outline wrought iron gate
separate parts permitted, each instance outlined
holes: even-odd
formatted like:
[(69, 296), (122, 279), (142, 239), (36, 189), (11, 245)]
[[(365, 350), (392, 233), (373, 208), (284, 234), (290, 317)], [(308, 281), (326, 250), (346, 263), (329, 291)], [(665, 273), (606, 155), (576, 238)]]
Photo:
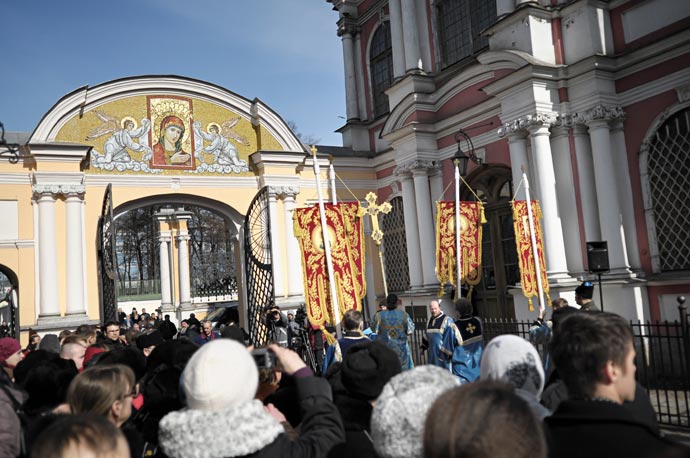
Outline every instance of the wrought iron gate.
[(253, 345), (264, 345), (268, 339), (268, 328), (263, 324), (264, 309), (274, 302), (274, 281), (272, 265), (272, 253), (270, 215), (269, 210), (268, 187), (263, 187), (250, 204), (244, 224), (244, 246), (248, 304), (247, 309), (249, 332)]
[(113, 216), (112, 197), (112, 185), (108, 184), (104, 196), (101, 215), (99, 219), (98, 228), (98, 254), (100, 316), (103, 323), (112, 320), (116, 320), (117, 300), (118, 295), (117, 278), (117, 263), (115, 237), (115, 224)]

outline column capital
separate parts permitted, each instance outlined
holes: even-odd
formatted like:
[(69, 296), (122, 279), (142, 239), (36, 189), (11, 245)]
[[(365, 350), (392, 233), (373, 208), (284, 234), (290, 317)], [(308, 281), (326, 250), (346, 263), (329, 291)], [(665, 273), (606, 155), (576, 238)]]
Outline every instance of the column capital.
[(164, 243), (170, 242), (172, 239), (171, 233), (168, 231), (164, 231), (166, 232), (161, 232), (159, 236), (159, 242)]
[(497, 131), (499, 137), (523, 136), (527, 133), (541, 129), (544, 127), (549, 128), (556, 120), (556, 116), (548, 113), (536, 113), (534, 114), (530, 114), (509, 122), (504, 123)]
[(583, 122), (588, 125), (596, 123), (600, 121), (609, 122), (616, 120), (621, 120), (625, 119), (625, 113), (623, 108), (609, 105), (599, 104), (583, 113), (582, 114)]
[(358, 34), (361, 30), (361, 27), (358, 25), (356, 20), (351, 18), (346, 18), (342, 17), (338, 22), (338, 26), (337, 35), (344, 38), (348, 35), (352, 38), (353, 36)]
[(281, 185), (279, 186), (270, 186), (268, 191), (269, 195), (275, 198), (284, 197), (282, 198), (290, 197), (294, 198), (300, 192), (300, 188), (298, 186), (286, 185)]
[(394, 175), (405, 177), (406, 176), (418, 175), (423, 173), (428, 174), (435, 171), (437, 169), (441, 167), (438, 161), (417, 160), (413, 160), (399, 165), (394, 169)]
[(67, 196), (85, 194), (85, 185), (79, 184), (60, 184), (56, 183), (44, 184), (40, 183), (38, 184), (32, 184), (32, 193), (39, 195), (44, 195), (49, 194), (55, 197), (61, 194)]
[(176, 237), (176, 238), (178, 242), (185, 241), (189, 241), (191, 238), (189, 234), (186, 231), (184, 232), (181, 231)]

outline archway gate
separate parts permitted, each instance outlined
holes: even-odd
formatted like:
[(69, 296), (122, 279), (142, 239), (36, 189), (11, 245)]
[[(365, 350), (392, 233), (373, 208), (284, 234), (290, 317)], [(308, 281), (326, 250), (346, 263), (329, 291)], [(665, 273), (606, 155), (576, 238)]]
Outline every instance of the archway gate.
[(266, 343), (268, 338), (268, 330), (263, 321), (264, 311), (267, 306), (274, 304), (274, 282), (272, 260), (272, 249), (271, 226), (268, 195), (268, 187), (263, 187), (250, 203), (244, 224), (244, 245), (247, 300), (247, 311), (249, 334), (253, 345), (262, 345)]

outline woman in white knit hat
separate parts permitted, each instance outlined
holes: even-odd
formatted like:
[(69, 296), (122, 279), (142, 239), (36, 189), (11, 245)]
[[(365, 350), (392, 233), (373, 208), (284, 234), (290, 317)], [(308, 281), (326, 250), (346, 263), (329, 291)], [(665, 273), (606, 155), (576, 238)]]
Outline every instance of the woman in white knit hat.
[(184, 370), (180, 381), (187, 408), (167, 415), (160, 421), (159, 444), (169, 458), (220, 457), (325, 457), (333, 446), (345, 440), (342, 421), (332, 400), (331, 389), (326, 381), (315, 377), (295, 352), (273, 345), (269, 347), (279, 361), (284, 375), (295, 377), (302, 414), (299, 439), (292, 441), (287, 435), (281, 423), (282, 415), (271, 404), (266, 408), (255, 397), (258, 385), (258, 370), (253, 358), (244, 346), (230, 339), (217, 339), (203, 346), (192, 356)]

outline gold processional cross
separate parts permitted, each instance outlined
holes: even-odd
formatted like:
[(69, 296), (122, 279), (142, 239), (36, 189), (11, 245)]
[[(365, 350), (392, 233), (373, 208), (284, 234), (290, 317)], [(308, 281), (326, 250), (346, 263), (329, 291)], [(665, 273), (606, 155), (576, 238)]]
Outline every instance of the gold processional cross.
[(377, 245), (383, 281), (385, 297), (388, 296), (386, 277), (381, 244), (384, 235), (379, 226), (378, 215), (379, 213), (388, 214), (392, 209), (390, 202), (385, 202), (380, 205), (376, 205), (377, 197), (375, 193), (371, 192), (366, 195), (365, 199), (368, 205), (367, 207), (360, 206), (359, 217), (367, 215), (371, 218), (372, 230), (371, 236)]

